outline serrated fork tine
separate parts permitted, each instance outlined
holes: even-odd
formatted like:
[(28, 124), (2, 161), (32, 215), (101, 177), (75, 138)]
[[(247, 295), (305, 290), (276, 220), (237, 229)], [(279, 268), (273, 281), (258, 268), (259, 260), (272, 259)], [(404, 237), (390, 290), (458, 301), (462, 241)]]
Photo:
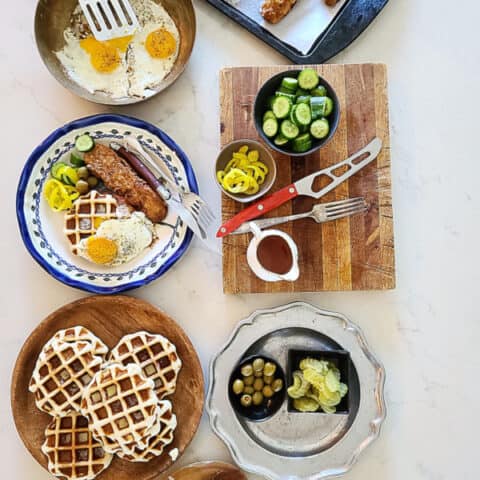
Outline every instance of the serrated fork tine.
[(333, 203), (325, 204), (325, 210), (328, 214), (328, 212), (333, 212), (341, 209), (350, 207), (351, 206), (355, 206), (360, 204), (364, 204), (365, 202), (363, 197), (357, 197), (352, 199), (348, 199), (343, 201)]

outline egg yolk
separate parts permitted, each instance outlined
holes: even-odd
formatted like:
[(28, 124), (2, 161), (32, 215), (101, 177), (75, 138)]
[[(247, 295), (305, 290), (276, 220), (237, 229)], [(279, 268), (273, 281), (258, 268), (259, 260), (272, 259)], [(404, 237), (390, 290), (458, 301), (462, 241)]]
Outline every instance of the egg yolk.
[(150, 56), (157, 59), (165, 59), (169, 57), (175, 53), (176, 49), (176, 41), (174, 36), (168, 31), (164, 29), (159, 29), (150, 33), (147, 38), (145, 43), (145, 47)]
[(91, 63), (95, 70), (101, 73), (111, 73), (120, 65), (121, 61), (119, 52), (125, 52), (133, 37), (131, 36), (122, 37), (103, 42), (97, 40), (91, 36), (80, 41), (80, 45), (90, 56)]
[(117, 245), (114, 241), (107, 238), (91, 236), (87, 240), (86, 245), (87, 249), (87, 253), (89, 257), (94, 263), (101, 264), (107, 264), (112, 262), (116, 257), (118, 253), (118, 249)]

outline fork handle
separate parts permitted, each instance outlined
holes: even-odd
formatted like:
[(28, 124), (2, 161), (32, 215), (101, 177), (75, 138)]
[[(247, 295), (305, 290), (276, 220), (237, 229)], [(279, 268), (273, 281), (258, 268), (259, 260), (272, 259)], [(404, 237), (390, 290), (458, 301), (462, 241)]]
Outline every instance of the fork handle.
[(155, 175), (132, 153), (127, 150), (123, 147), (119, 147), (116, 151), (118, 155), (125, 159), (128, 163), (136, 172), (139, 176), (149, 184), (152, 189), (156, 192), (167, 202), (171, 197), (171, 193)]
[(311, 212), (306, 212), (292, 215), (270, 218), (256, 220), (244, 223), (236, 230), (231, 234), (241, 234), (246, 233), (251, 231), (250, 225), (254, 222), (260, 229), (267, 228), (274, 226), (292, 221), (309, 217), (311, 214)]

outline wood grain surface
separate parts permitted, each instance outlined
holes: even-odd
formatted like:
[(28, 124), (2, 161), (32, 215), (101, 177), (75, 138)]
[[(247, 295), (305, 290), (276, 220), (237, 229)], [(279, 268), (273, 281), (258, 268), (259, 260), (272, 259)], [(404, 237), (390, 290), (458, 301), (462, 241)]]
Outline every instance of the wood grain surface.
[(170, 474), (166, 474), (160, 479), (165, 480), (247, 480), (246, 476), (238, 468), (226, 463), (220, 462), (202, 462), (200, 463), (190, 465)]
[[(307, 175), (338, 162), (353, 154), (377, 136), (383, 141), (383, 148), (378, 158), (354, 176), (323, 197), (320, 203), (363, 196), (369, 204), (368, 213), (318, 225), (311, 219), (299, 220), (277, 227), (293, 236), (299, 248), (300, 278), (295, 282), (282, 282), (270, 283), (260, 280), (251, 272), (246, 261), (246, 250), (252, 234), (226, 236), (223, 241), (223, 287), (226, 294), (249, 293), (333, 291), (395, 289), (394, 243), (391, 186), (389, 128), (386, 66), (382, 64), (362, 64), (358, 65), (320, 65), (314, 67), (334, 88), (339, 98), (341, 115), (339, 126), (331, 141), (318, 152), (304, 157), (295, 158), (272, 151), (277, 163), (278, 176), (271, 193)], [(264, 82), (275, 74), (298, 66), (274, 66), (270, 67), (244, 67), (223, 69), (220, 74), (220, 98), (221, 142), (223, 146), (234, 140), (245, 138), (260, 139), (254, 126), (253, 109), (256, 94)], [(265, 216), (274, 217), (309, 211), (317, 201), (309, 197), (302, 196), (270, 212)], [(222, 194), (222, 222), (227, 220), (245, 207)]]
[(115, 346), (122, 336), (142, 330), (163, 335), (174, 343), (183, 364), (179, 375), (176, 392), (167, 398), (172, 401), (174, 413), (177, 417), (178, 425), (173, 443), (167, 447), (161, 456), (147, 463), (133, 463), (115, 458), (110, 467), (98, 476), (98, 480), (151, 480), (172, 465), (173, 461), (168, 453), (171, 449), (178, 448), (180, 456), (190, 443), (197, 430), (203, 410), (204, 398), (204, 381), (200, 362), (193, 346), (185, 333), (174, 320), (148, 303), (131, 297), (121, 296), (92, 296), (67, 305), (54, 312), (39, 324), (26, 341), (21, 350), (14, 368), (11, 389), (11, 401), (15, 424), (21, 438), (32, 455), (43, 467), (47, 467), (47, 459), (40, 450), (44, 440), (44, 430), (53, 417), (36, 409), (33, 393), (28, 392), (28, 386), (35, 363), (42, 347), (58, 330), (78, 325), (82, 325), (89, 329), (106, 343), (109, 348)]

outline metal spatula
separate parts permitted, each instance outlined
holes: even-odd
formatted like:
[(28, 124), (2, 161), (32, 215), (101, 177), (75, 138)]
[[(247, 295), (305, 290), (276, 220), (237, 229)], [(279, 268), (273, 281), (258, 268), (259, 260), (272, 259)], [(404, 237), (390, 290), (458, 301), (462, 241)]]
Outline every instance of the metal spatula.
[(95, 38), (100, 41), (103, 41), (125, 36), (132, 35), (138, 27), (139, 23), (135, 13), (129, 0), (79, 0), (80, 5), (86, 18), (90, 28)]

